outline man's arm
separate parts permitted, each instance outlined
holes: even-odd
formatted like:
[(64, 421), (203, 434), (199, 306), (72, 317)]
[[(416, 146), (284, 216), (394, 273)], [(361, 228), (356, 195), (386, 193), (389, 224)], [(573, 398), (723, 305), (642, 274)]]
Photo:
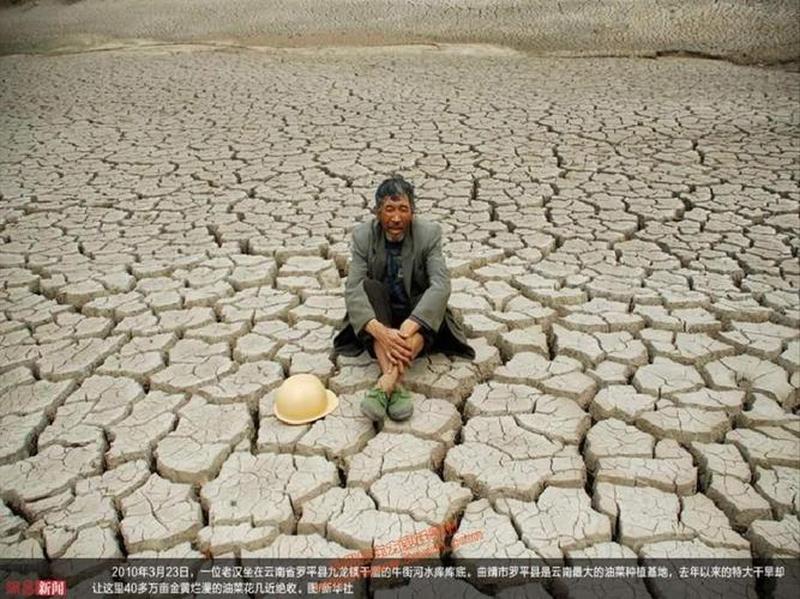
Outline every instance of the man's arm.
[(375, 319), (375, 313), (364, 288), (363, 282), (367, 277), (367, 249), (364, 243), (359, 241), (357, 231), (354, 230), (351, 239), (351, 257), (345, 287), (345, 299), (348, 318), (356, 335), (360, 334), (369, 321)]
[(451, 290), (450, 278), (442, 252), (441, 236), (442, 237), (441, 227), (436, 225), (434, 238), (426, 257), (426, 266), (429, 282), (429, 287), (423, 294), (413, 311), (411, 316), (419, 323), (423, 323), (434, 331), (438, 331), (441, 326), (445, 316), (447, 305)]

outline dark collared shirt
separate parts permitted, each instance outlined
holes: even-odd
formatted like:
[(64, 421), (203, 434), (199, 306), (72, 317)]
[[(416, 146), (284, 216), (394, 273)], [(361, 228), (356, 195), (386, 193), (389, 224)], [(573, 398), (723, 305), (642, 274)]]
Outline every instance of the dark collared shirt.
[(393, 242), (385, 238), (385, 246), (387, 258), (386, 273), (386, 282), (389, 288), (392, 314), (409, 314), (408, 318), (415, 321), (427, 332), (432, 333), (432, 329), (423, 321), (410, 314), (411, 310), (410, 302), (404, 286), (401, 254), (404, 240)]
[(397, 312), (408, 311), (409, 305), (409, 299), (405, 291), (403, 277), (401, 255), (403, 240), (394, 242), (386, 239), (385, 244), (387, 259), (387, 268), (386, 279), (389, 289), (393, 312)]

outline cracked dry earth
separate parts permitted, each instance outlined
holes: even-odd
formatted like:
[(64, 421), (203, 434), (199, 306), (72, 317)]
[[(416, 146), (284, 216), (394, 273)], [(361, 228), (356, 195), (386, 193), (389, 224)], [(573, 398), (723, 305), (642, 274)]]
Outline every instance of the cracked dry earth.
[[(455, 562), (481, 557), (796, 557), (800, 555), (800, 306), (798, 302), (798, 75), (699, 60), (543, 60), (510, 52), (402, 51), (390, 54), (175, 50), (1, 58), (0, 181), (0, 556), (339, 556), (375, 548), (452, 520), (465, 543), (451, 552)], [(379, 373), (367, 357), (332, 357), (331, 332), (344, 316), (343, 279), (347, 271), (349, 230), (366, 217), (376, 183), (397, 170), (418, 185), (418, 214), (441, 222), (452, 281), (451, 307), (462, 319), (478, 355), (474, 363), (437, 356), (418, 360), (406, 377), (417, 407), (410, 421), (376, 427), (359, 413), (358, 400)], [(272, 416), (273, 392), (287, 375), (312, 371), (342, 398), (337, 412), (308, 426), (287, 426)]]

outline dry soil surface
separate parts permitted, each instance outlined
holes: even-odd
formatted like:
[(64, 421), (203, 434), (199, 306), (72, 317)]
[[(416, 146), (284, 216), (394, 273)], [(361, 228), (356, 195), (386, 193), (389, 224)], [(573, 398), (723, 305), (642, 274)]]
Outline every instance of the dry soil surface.
[[(695, 59), (542, 59), (498, 47), (419, 47), (326, 51), (213, 50), (181, 47), (0, 58), (0, 439), (0, 557), (257, 555), (334, 557), (362, 551), (385, 555), (424, 550), (425, 532), (450, 521), (456, 530), (451, 558), (457, 563), (476, 557), (692, 556), (762, 558), (800, 555), (800, 352), (797, 74)], [(344, 315), (343, 284), (348, 268), (350, 229), (369, 216), (373, 190), (382, 177), (398, 170), (418, 186), (418, 215), (441, 223), (452, 282), (451, 303), (478, 353), (474, 363), (435, 356), (419, 359), (406, 377), (417, 407), (411, 421), (374, 425), (359, 413), (358, 401), (378, 375), (369, 358), (334, 359), (330, 336)], [(273, 391), (289, 374), (313, 371), (342, 398), (337, 411), (312, 425), (288, 426), (272, 416)], [(658, 581), (636, 592), (659, 592)]]
[(0, 12), (0, 52), (70, 50), (99, 46), (161, 41), (290, 46), (367, 45), (454, 42), (502, 44), (542, 55), (626, 56), (689, 53), (730, 59), (742, 63), (794, 61), (800, 57), (800, 4), (795, 0), (732, 1), (728, 0), (406, 0), (174, 0), (85, 0), (79, 1), (45, 0), (14, 4)]

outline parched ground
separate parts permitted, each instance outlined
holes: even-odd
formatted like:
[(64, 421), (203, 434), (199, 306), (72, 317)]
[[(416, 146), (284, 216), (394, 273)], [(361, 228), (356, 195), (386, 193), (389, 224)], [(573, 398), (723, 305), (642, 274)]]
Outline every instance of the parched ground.
[(793, 0), (323, 0), (0, 0), (0, 53), (64, 51), (96, 47), (163, 42), (266, 45), (279, 47), (391, 45), (414, 43), (498, 43), (545, 56), (650, 56), (685, 53), (726, 59), (745, 64), (792, 62), (795, 70), (800, 59), (800, 4)]
[[(540, 59), (497, 48), (461, 47), (315, 51), (214, 51), (178, 47), (159, 51), (99, 52), (57, 57), (0, 58), (0, 490), (0, 556), (175, 555), (339, 556), (361, 550), (387, 556), (405, 550), (393, 541), (455, 521), (454, 561), (476, 557), (707, 556), (800, 556), (800, 305), (797, 74), (691, 59)], [(350, 229), (367, 217), (376, 183), (396, 171), (417, 183), (419, 215), (441, 222), (452, 280), (451, 306), (461, 317), (479, 355), (474, 363), (435, 356), (418, 361), (406, 380), (417, 397), (413, 419), (376, 427), (358, 413), (358, 400), (378, 374), (369, 359), (333, 359), (330, 334), (341, 319)], [(342, 397), (338, 411), (312, 425), (291, 427), (272, 417), (272, 392), (288, 374), (313, 371)]]

